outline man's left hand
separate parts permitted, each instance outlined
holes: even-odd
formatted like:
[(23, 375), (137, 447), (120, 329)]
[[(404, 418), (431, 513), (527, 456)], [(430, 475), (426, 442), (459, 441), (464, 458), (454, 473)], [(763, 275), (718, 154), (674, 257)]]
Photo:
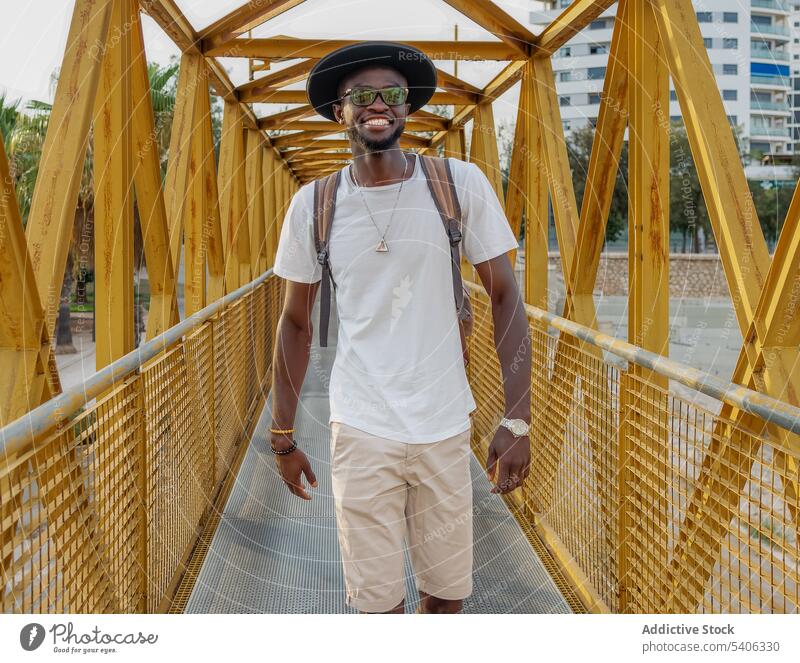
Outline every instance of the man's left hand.
[(489, 446), (487, 461), (487, 471), (488, 479), (496, 484), (489, 492), (504, 494), (511, 492), (522, 485), (530, 470), (530, 443), (529, 434), (516, 438), (505, 426), (499, 426)]

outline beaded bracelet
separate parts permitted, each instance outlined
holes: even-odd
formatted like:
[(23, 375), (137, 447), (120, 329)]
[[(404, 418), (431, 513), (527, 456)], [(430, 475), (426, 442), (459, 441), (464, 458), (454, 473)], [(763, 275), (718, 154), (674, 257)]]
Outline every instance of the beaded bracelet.
[(273, 429), (271, 426), (270, 429), (269, 429), (271, 433), (281, 434), (285, 434), (295, 432), (295, 428), (285, 429)]
[(274, 454), (280, 455), (284, 455), (292, 452), (297, 448), (297, 444), (296, 440), (292, 439), (292, 446), (286, 449), (282, 450), (276, 450), (271, 444), (271, 449)]

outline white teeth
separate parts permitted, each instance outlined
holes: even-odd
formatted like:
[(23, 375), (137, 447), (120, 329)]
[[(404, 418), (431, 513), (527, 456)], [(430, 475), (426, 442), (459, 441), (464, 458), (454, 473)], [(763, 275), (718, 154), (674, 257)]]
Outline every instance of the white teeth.
[(371, 119), (365, 122), (369, 125), (380, 126), (385, 126), (389, 124), (388, 120), (384, 119)]

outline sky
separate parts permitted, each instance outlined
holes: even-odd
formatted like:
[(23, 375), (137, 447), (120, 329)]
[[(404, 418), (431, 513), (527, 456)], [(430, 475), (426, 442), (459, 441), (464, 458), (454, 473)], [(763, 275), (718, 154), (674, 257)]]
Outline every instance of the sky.
[[(253, 32), (253, 36), (265, 37), (281, 35), (310, 38), (383, 39), (453, 39), (454, 25), (458, 24), (459, 40), (490, 40), (495, 38), (448, 5), (438, 0), (308, 0)], [(4, 93), (11, 99), (52, 101), (51, 74), (59, 65), (63, 54), (74, 0), (4, 0), (0, 28), (0, 94)], [(178, 5), (195, 28), (199, 30), (242, 4), (246, 0), (177, 0)], [(143, 27), (148, 60), (165, 63), (180, 51), (149, 17), (143, 15)], [(492, 62), (463, 63), (459, 63), (459, 78), (483, 87), (502, 67), (502, 63)], [(538, 3), (528, 0), (503, 0), (496, 3), (535, 33), (535, 29), (527, 23), (528, 12)], [(516, 86), (495, 103), (495, 121), (515, 117), (518, 95)], [(220, 59), (235, 84), (244, 83), (247, 77), (247, 67), (245, 59)], [(278, 110), (261, 104), (255, 110), (259, 116)], [(443, 69), (452, 73), (452, 63), (436, 62)]]

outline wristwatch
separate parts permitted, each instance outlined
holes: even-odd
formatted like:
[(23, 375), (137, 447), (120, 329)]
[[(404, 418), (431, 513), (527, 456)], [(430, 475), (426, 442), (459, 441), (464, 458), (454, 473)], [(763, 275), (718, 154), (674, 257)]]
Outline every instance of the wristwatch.
[(522, 419), (508, 419), (504, 417), (500, 420), (500, 425), (505, 427), (510, 430), (515, 437), (521, 437), (529, 433), (530, 425)]

